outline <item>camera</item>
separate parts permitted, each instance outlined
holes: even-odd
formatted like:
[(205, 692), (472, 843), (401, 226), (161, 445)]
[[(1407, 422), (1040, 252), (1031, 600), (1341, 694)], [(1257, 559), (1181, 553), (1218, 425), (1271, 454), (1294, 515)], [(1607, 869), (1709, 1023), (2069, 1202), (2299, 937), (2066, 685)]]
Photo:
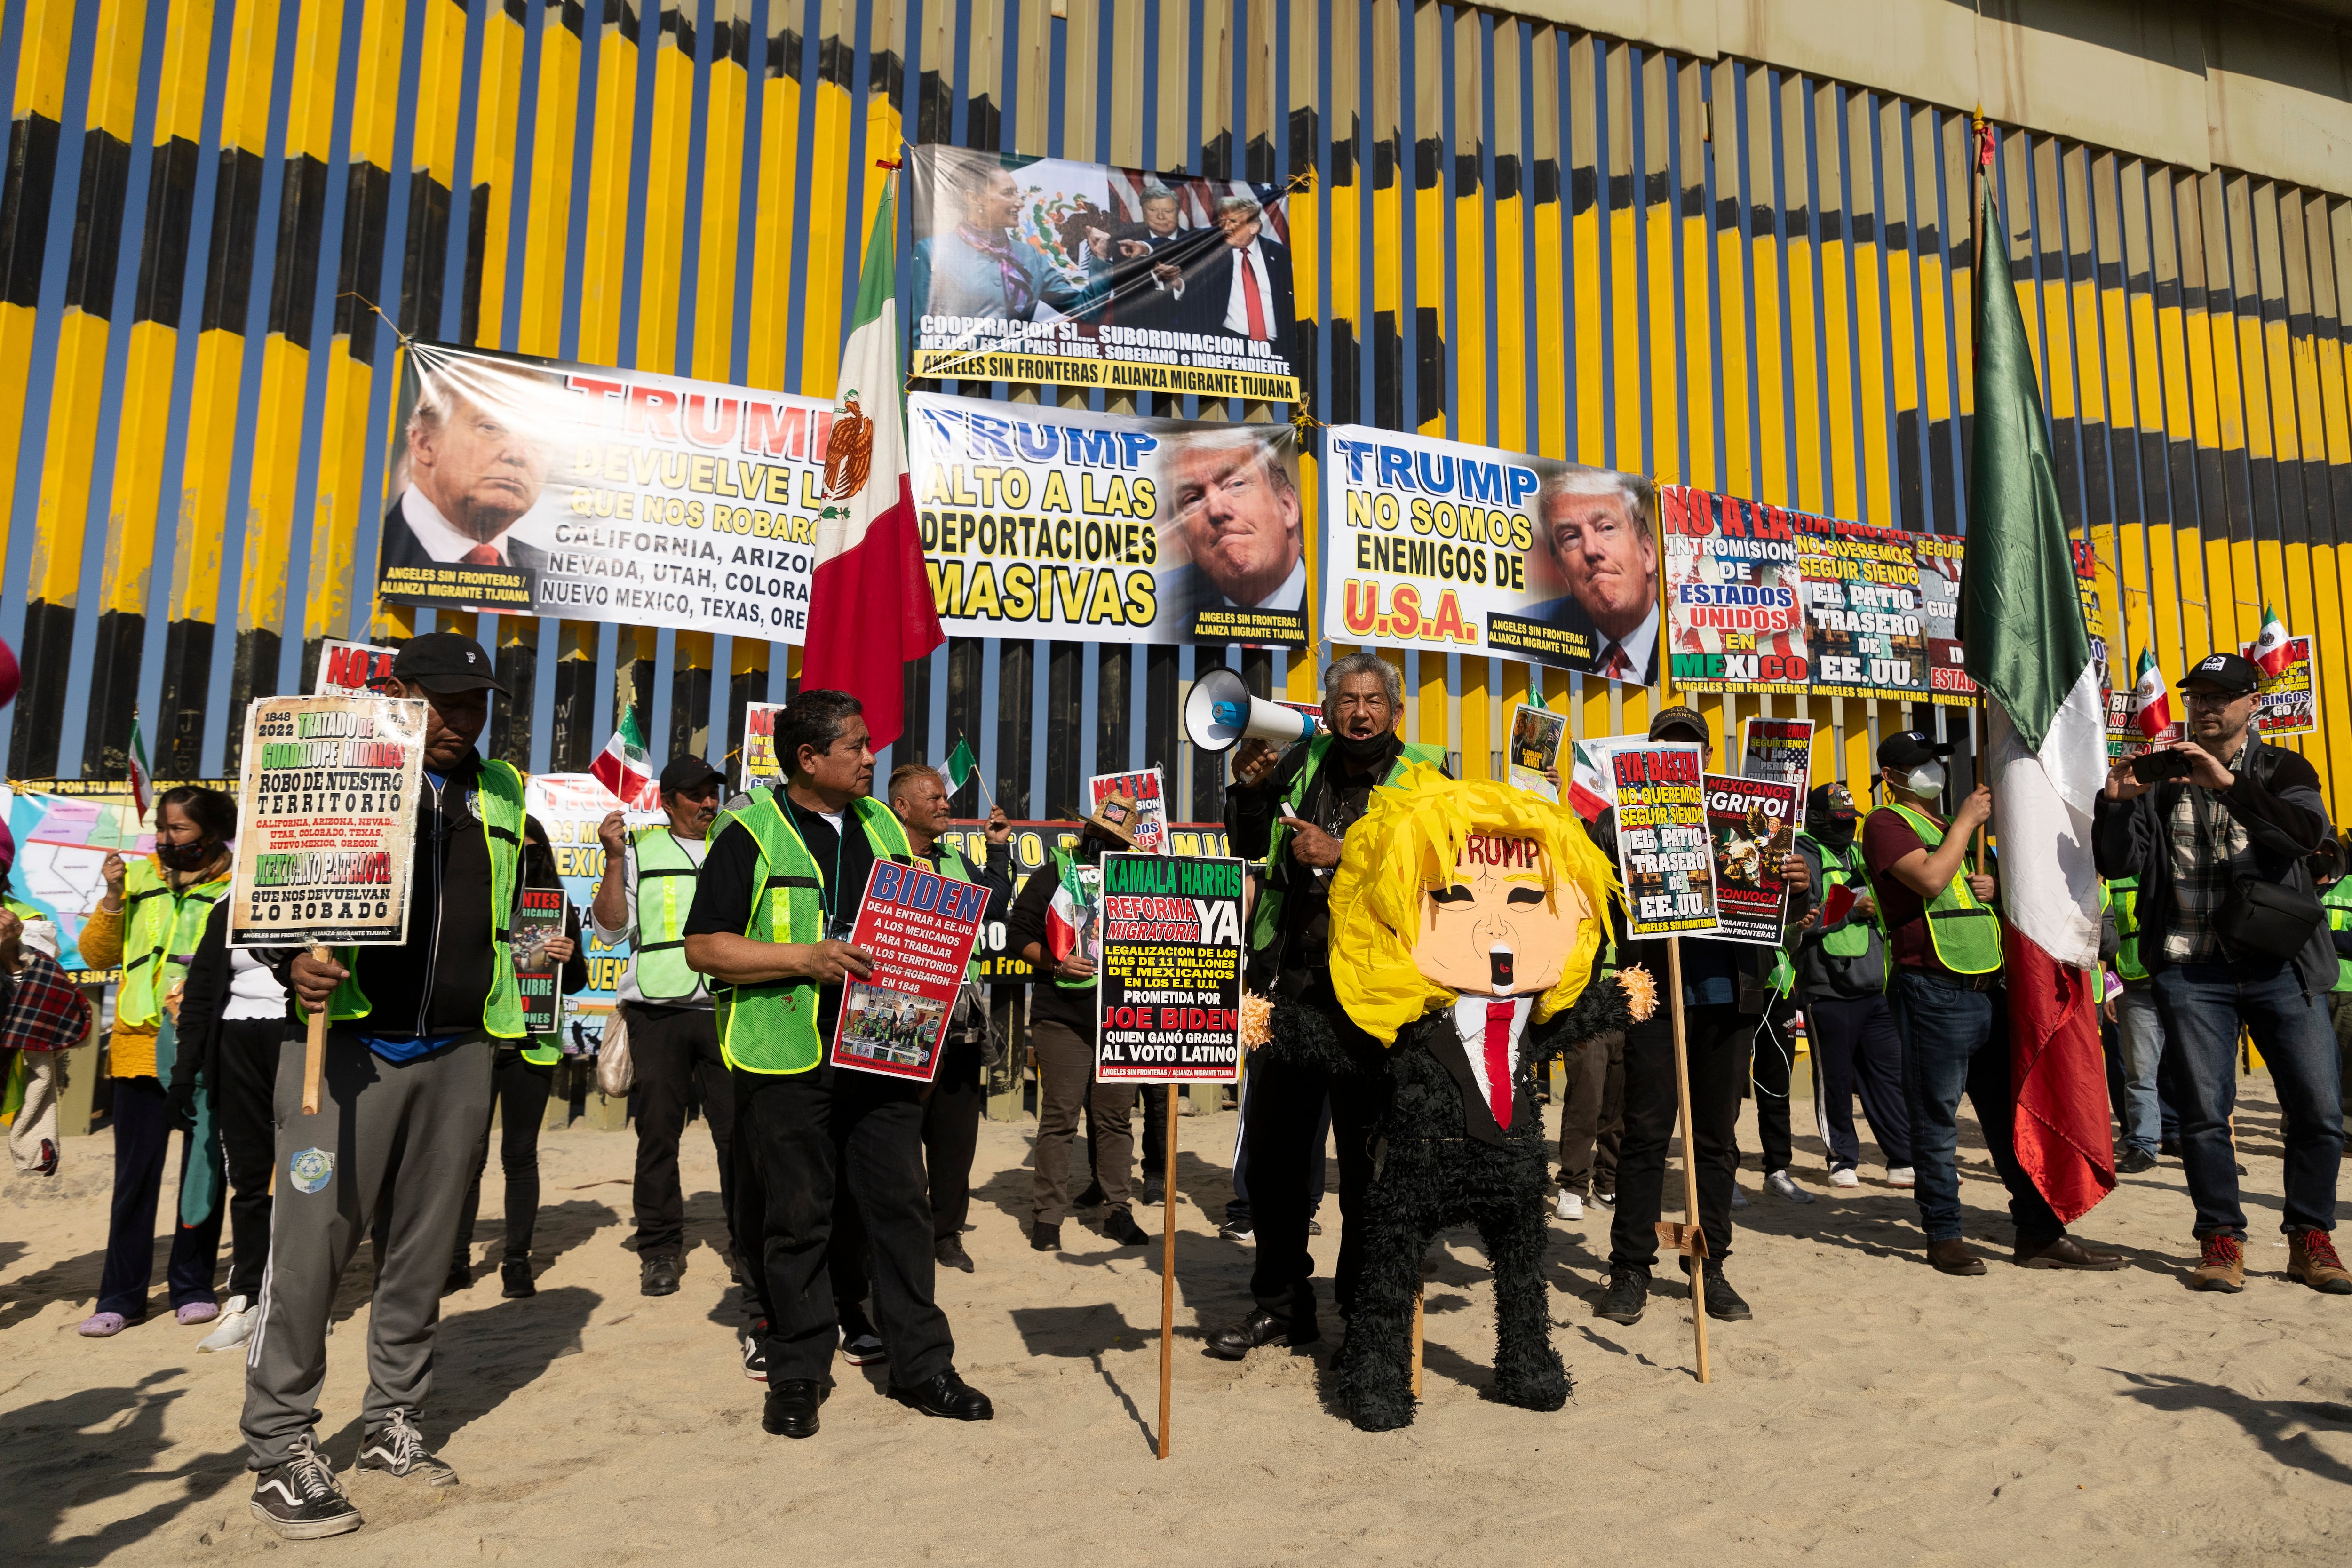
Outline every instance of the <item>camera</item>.
[(2193, 768), (2192, 761), (2179, 751), (2166, 750), (2146, 752), (2133, 759), (2132, 771), (2135, 780), (2143, 784), (2150, 784), (2189, 777)]

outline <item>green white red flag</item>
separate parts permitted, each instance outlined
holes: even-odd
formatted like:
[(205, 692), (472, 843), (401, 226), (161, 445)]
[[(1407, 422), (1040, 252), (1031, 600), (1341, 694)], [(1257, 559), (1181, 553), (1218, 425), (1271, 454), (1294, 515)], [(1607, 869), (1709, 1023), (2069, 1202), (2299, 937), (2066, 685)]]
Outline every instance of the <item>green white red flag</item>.
[(2256, 664), (2265, 675), (2275, 676), (2282, 672), (2289, 662), (2290, 634), (2273, 608), (2266, 602), (2263, 611), (2263, 620), (2256, 640), (2243, 649), (2244, 656)]
[(659, 808), (657, 782), (632, 706), (624, 710), (620, 726), (591, 766), (591, 773), (628, 808), (644, 812)]

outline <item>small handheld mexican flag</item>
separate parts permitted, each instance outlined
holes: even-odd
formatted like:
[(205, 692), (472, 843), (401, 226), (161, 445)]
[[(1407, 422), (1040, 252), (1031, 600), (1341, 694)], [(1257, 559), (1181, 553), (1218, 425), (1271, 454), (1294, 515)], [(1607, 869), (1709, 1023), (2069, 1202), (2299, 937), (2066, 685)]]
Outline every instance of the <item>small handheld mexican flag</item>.
[(2267, 602), (2264, 606), (2263, 622), (2256, 640), (2243, 648), (2244, 656), (2255, 663), (2264, 675), (2278, 676), (2289, 661), (2289, 632)]
[(143, 820), (150, 807), (152, 794), (152, 778), (140, 721), (134, 710), (128, 752), (129, 780), (137, 816)]
[(591, 768), (591, 773), (627, 807), (640, 811), (658, 808), (659, 793), (647, 752), (632, 707), (624, 710), (620, 725)]
[(2132, 714), (2134, 725), (2145, 738), (2154, 741), (2164, 737), (2173, 723), (2168, 687), (2152, 651), (2143, 650), (2132, 700)]
[(1606, 771), (1605, 749), (1584, 742), (1572, 742), (1573, 761), (1567, 797), (1573, 809), (1590, 825), (1613, 804), (1613, 788)]
[(944, 764), (943, 771), (952, 789), (961, 789), (977, 772), (977, 761), (967, 738), (960, 738)]
[(1078, 951), (1093, 958), (1096, 942), (1091, 940), (1088, 929), (1093, 922), (1099, 884), (1098, 876), (1094, 886), (1088, 886), (1088, 868), (1082, 868), (1070, 857), (1056, 855), (1058, 882), (1048, 906), (1045, 935), (1047, 951), (1056, 962)]

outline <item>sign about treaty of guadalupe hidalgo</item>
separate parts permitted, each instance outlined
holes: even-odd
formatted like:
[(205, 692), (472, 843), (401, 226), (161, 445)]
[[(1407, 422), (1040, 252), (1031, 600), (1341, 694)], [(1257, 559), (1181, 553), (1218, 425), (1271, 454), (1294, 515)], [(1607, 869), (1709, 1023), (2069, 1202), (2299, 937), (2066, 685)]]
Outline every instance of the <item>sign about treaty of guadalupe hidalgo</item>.
[(405, 349), (386, 511), (380, 533), (377, 591), (388, 602), (731, 634), (796, 645), (804, 639), (816, 523), (830, 489), (854, 491), (865, 480), (871, 429), (848, 388), (843, 415), (818, 400), (677, 377), (417, 343)]
[(375, 697), (275, 697), (257, 700), (247, 709), (228, 930), (231, 946), (396, 945), (405, 942), (417, 798), (421, 782), (426, 707), (423, 701)]

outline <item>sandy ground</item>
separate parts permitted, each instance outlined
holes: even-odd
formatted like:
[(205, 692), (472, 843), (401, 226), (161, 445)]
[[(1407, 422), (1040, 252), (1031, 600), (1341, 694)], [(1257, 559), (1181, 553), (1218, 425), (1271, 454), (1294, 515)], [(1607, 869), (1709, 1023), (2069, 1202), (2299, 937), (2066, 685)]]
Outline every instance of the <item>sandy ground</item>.
[[(1913, 1203), (1876, 1181), (1832, 1196), (1815, 1140), (1800, 1136), (1799, 1173), (1821, 1200), (1802, 1209), (1759, 1194), (1752, 1152), (1732, 1277), (1758, 1309), (1753, 1323), (1711, 1326), (1716, 1383), (1695, 1384), (1687, 1302), (1663, 1280), (1643, 1321), (1623, 1329), (1590, 1317), (1608, 1214), (1551, 1226), (1555, 1335), (1578, 1383), (1567, 1410), (1541, 1415), (1488, 1403), (1492, 1301), (1475, 1237), (1456, 1237), (1432, 1261), (1426, 1405), (1407, 1432), (1360, 1435), (1323, 1398), (1329, 1343), (1307, 1355), (1269, 1347), (1238, 1366), (1202, 1356), (1201, 1333), (1244, 1310), (1250, 1249), (1213, 1235), (1228, 1189), (1231, 1114), (1181, 1122), (1173, 1458), (1156, 1462), (1158, 1247), (1123, 1250), (1076, 1224), (1059, 1258), (1025, 1247), (1027, 1124), (986, 1128), (971, 1243), (979, 1272), (940, 1276), (964, 1373), (997, 1402), (990, 1426), (924, 1420), (845, 1364), (817, 1440), (794, 1444), (760, 1432), (761, 1389), (739, 1370), (709, 1142), (689, 1131), (690, 1272), (674, 1298), (639, 1297), (626, 1223), (633, 1137), (578, 1130), (544, 1137), (539, 1296), (502, 1302), (488, 1269), (446, 1304), (427, 1431), (464, 1479), (439, 1493), (372, 1475), (352, 1479), (367, 1528), (332, 1542), (285, 1545), (249, 1518), (236, 1426), (243, 1357), (204, 1355), (162, 1308), (160, 1247), (155, 1316), (110, 1342), (76, 1337), (99, 1279), (110, 1173), (106, 1136), (70, 1142), (64, 1177), (0, 1187), (0, 1561), (205, 1563), (290, 1552), (324, 1564), (1028, 1562), (1040, 1554), (1090, 1565), (1626, 1561), (1958, 1563), (2346, 1562), (2352, 1538), (2352, 1305), (2284, 1282), (2276, 1110), (2257, 1078), (2242, 1111), (2253, 1279), (2237, 1298), (2184, 1292), (2190, 1214), (2176, 1165), (2127, 1180), (2077, 1231), (2127, 1254), (2122, 1273), (2081, 1277), (2018, 1270), (1999, 1258), (1982, 1279), (1945, 1279), (1921, 1263)], [(339, 1465), (356, 1449), (367, 1270), (347, 1280), (320, 1429)], [(2005, 1248), (2007, 1215), (1979, 1146), (1964, 1162), (1972, 1237)], [(492, 1181), (476, 1255), (491, 1252), (499, 1197)], [(1334, 1201), (1317, 1253), (1327, 1277), (1337, 1233)]]

